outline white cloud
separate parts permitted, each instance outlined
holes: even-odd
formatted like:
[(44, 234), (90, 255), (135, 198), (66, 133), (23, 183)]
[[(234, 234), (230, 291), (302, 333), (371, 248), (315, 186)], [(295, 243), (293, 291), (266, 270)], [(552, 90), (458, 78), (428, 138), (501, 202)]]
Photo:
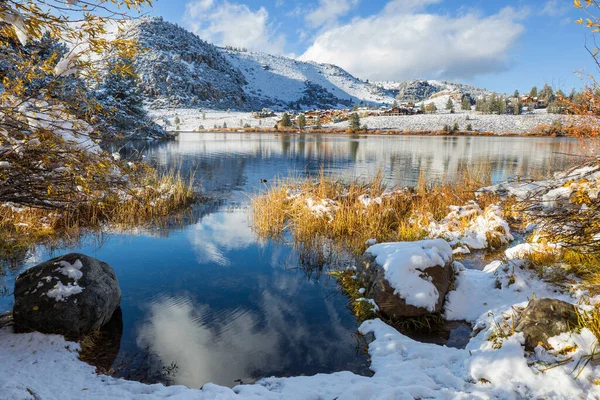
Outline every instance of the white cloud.
[(527, 12), (506, 8), (493, 15), (483, 16), (473, 11), (457, 16), (444, 15), (426, 12), (426, 6), (441, 0), (395, 0), (388, 3), (382, 12), (370, 17), (354, 19), (347, 24), (322, 31), (299, 59), (336, 64), (362, 78), (385, 80), (399, 80), (415, 78), (470, 78), (476, 75), (505, 70), (508, 66), (510, 51), (525, 29), (520, 22)]
[(311, 12), (305, 15), (305, 20), (310, 26), (314, 28), (337, 23), (338, 18), (346, 14), (358, 5), (358, 0), (319, 0), (317, 7)]
[(545, 5), (541, 12), (542, 16), (543, 15), (554, 17), (558, 17), (566, 15), (572, 8), (573, 6), (564, 0), (548, 0)]
[(220, 45), (229, 45), (237, 47), (244, 47), (250, 50), (267, 52), (275, 54), (283, 54), (285, 45), (285, 35), (279, 34), (269, 19), (269, 14), (265, 8), (261, 7), (255, 11), (251, 10), (247, 5), (230, 2), (226, 0), (192, 0), (186, 4), (186, 10), (183, 20), (187, 27), (206, 41)]

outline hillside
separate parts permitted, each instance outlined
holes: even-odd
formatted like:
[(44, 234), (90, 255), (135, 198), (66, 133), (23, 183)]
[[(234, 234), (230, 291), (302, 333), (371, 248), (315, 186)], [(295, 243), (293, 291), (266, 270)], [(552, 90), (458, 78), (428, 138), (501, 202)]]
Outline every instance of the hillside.
[(431, 80), (411, 80), (402, 82), (386, 81), (372, 83), (389, 92), (400, 101), (412, 101), (410, 100), (421, 101), (426, 100), (435, 95), (443, 92), (448, 93), (453, 93), (459, 96), (466, 95), (473, 99), (477, 99), (486, 96), (490, 96), (493, 92), (473, 86), (454, 82)]
[(142, 19), (129, 23), (127, 36), (138, 40), (146, 51), (138, 55), (134, 64), (140, 77), (140, 90), (148, 107), (153, 109), (174, 108), (202, 108), (218, 110), (234, 109), (240, 111), (258, 110), (265, 107), (280, 111), (290, 109), (303, 109), (348, 108), (360, 103), (372, 105), (391, 104), (396, 100), (405, 101), (412, 100), (421, 101), (446, 92), (456, 97), (465, 94), (475, 98), (492, 93), (472, 86), (448, 82), (414, 80), (405, 82), (365, 82), (353, 76), (341, 68), (333, 65), (299, 61), (287, 57), (221, 48), (206, 42), (190, 32), (159, 17)]
[(224, 108), (243, 107), (249, 105), (242, 88), (246, 83), (243, 76), (225, 57), (216, 47), (202, 40), (197, 36), (176, 25), (169, 23), (159, 18), (146, 18), (131, 22), (128, 28), (128, 37), (138, 40), (142, 47), (147, 50), (137, 56), (134, 64), (140, 79), (141, 92), (150, 108), (160, 108), (180, 106), (192, 107), (209, 106), (216, 108)]
[(223, 50), (229, 61), (241, 71), (248, 83), (244, 88), (246, 95), (267, 107), (280, 109), (291, 108), (314, 108), (349, 107), (360, 102), (372, 104), (392, 103), (394, 99), (393, 93), (380, 87), (359, 80), (341, 68), (334, 65), (300, 61), (285, 57), (266, 54)]

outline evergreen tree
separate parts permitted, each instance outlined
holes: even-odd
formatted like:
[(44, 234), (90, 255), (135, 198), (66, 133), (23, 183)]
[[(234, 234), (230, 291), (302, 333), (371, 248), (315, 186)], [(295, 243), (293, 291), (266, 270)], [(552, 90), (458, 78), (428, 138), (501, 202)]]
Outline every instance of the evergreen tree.
[(519, 98), (520, 94), (518, 90), (515, 90), (513, 96), (513, 97), (518, 98)]
[(535, 86), (533, 86), (529, 94), (530, 97), (537, 97), (538, 95), (537, 87)]
[(360, 118), (358, 114), (359, 113), (354, 112), (356, 113), (352, 113), (349, 118), (349, 129), (355, 132), (359, 130), (360, 130)]
[(555, 98), (554, 91), (550, 85), (546, 84), (545, 84), (542, 90), (539, 95), (539, 97), (546, 101), (547, 103), (551, 103), (554, 99)]
[(426, 107), (426, 111), (429, 113), (435, 113), (437, 111), (437, 107), (436, 107), (435, 103), (431, 102)]
[(297, 123), (300, 129), (304, 129), (306, 125), (306, 119), (304, 114), (302, 113), (298, 116), (297, 121)]
[(445, 107), (447, 111), (448, 110), (452, 110), (453, 106), (453, 103), (451, 97), (449, 97)]
[(322, 124), (320, 115), (319, 114), (316, 118), (315, 123), (315, 128), (318, 129), (322, 129)]
[(281, 121), (280, 123), (282, 127), (291, 127), (292, 125), (290, 117), (288, 113), (286, 112), (283, 113)]
[(462, 96), (461, 105), (461, 109), (464, 110), (471, 110), (471, 102), (469, 98), (465, 95)]

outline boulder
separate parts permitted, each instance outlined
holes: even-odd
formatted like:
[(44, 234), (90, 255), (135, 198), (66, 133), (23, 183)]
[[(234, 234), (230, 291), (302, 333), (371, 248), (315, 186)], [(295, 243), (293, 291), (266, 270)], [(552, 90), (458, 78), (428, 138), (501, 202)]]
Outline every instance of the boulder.
[[(407, 276), (406, 280), (417, 278), (417, 283), (401, 290), (397, 287), (393, 287), (388, 280), (383, 266), (377, 263), (377, 257), (367, 250), (358, 265), (356, 274), (361, 286), (365, 288), (365, 297), (373, 299), (379, 308), (380, 313), (394, 321), (423, 316), (429, 314), (441, 312), (445, 297), (454, 280), (454, 270), (452, 264), (452, 251), (449, 245), (444, 241), (440, 239), (435, 241), (412, 242), (416, 247), (424, 243), (426, 248), (431, 243), (443, 246), (441, 257), (432, 257), (438, 260), (437, 265), (432, 265), (425, 268), (415, 270), (412, 276)], [(415, 295), (423, 289), (419, 283), (429, 286), (427, 293), (419, 293), (417, 297), (432, 297), (433, 301), (428, 307), (409, 304), (411, 295)], [(412, 254), (400, 255), (400, 259), (410, 260)], [(377, 246), (385, 246), (386, 244), (372, 246), (371, 250)], [(388, 271), (395, 267), (390, 265)], [(427, 254), (432, 250), (427, 248)], [(433, 286), (427, 285), (429, 281)], [(399, 260), (401, 265), (403, 260)]]
[(576, 309), (574, 305), (560, 300), (548, 298), (540, 298), (531, 300), (520, 316), (519, 321), (515, 329), (516, 332), (523, 332), (525, 339), (525, 350), (532, 351), (540, 344), (546, 348), (548, 345), (548, 339), (565, 332), (571, 331), (578, 324), (578, 317)]
[(113, 268), (108, 264), (82, 254), (74, 253), (55, 258), (33, 267), (19, 275), (16, 280), (14, 294), (15, 300), (13, 312), (14, 323), (16, 331), (29, 331), (33, 330), (45, 333), (61, 334), (70, 339), (76, 339), (101, 327), (109, 321), (121, 302), (121, 292)]

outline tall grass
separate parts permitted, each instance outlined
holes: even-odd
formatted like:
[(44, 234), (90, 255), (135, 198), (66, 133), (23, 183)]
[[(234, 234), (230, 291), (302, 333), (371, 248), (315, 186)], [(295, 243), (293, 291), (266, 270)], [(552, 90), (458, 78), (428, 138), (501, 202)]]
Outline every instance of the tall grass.
[[(476, 168), (465, 168), (457, 179), (450, 181), (443, 179), (437, 182), (427, 182), (423, 173), (414, 188), (387, 189), (380, 173), (368, 181), (354, 180), (347, 182), (329, 177), (322, 172), (316, 179), (303, 181), (285, 180), (276, 181), (265, 193), (253, 199), (253, 225), (260, 238), (282, 238), (285, 232), (289, 231), (295, 242), (308, 249), (317, 247), (323, 238), (341, 246), (355, 254), (360, 254), (367, 248), (366, 241), (373, 238), (380, 242), (389, 241), (412, 241), (424, 238), (427, 234), (423, 227), (430, 216), (438, 220), (446, 216), (450, 205), (462, 205), (474, 199), (483, 207), (497, 201), (495, 196), (485, 195), (476, 199), (475, 191), (490, 182), (490, 170), (488, 165)], [(324, 205), (321, 212), (310, 204)]]
[(186, 208), (198, 197), (193, 187), (193, 176), (186, 181), (176, 169), (161, 174), (148, 166), (135, 173), (132, 184), (125, 189), (121, 188), (116, 190), (107, 187), (105, 191), (87, 194), (83, 202), (79, 193), (73, 193), (73, 206), (60, 210), (51, 210), (29, 207), (19, 207), (9, 204), (0, 204), (0, 256), (9, 259), (14, 255), (22, 254), (23, 250), (37, 243), (45, 243), (53, 246), (59, 243), (75, 243), (82, 234), (91, 230), (99, 230), (104, 227), (127, 229), (149, 224), (160, 224), (162, 220)]

